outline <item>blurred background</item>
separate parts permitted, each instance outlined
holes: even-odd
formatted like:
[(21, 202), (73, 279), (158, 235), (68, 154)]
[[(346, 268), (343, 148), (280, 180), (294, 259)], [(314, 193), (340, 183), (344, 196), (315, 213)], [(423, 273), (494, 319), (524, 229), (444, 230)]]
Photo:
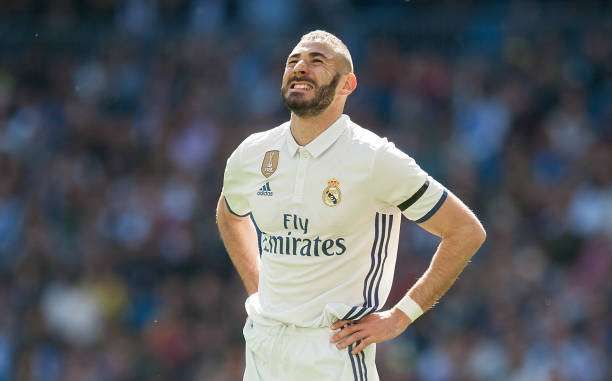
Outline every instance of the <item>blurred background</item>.
[[(354, 121), (392, 140), (476, 211), (488, 229), (488, 242), (440, 304), (396, 340), (379, 346), (377, 367), (384, 381), (504, 380), (519, 381), (599, 381), (612, 380), (612, 6), (608, 2), (530, 1), (194, 0), (3, 0), (0, 12), (0, 380), (85, 381), (120, 380), (242, 380), (244, 292), (219, 239), (214, 218), (226, 157), (247, 134), (276, 126), (289, 118), (280, 101), (280, 80), (286, 57), (302, 34), (318, 28), (337, 33), (348, 45), (354, 57), (359, 88), (349, 100), (347, 112)], [(407, 221), (403, 227), (393, 292), (388, 304), (395, 302), (427, 266), (437, 241)]]

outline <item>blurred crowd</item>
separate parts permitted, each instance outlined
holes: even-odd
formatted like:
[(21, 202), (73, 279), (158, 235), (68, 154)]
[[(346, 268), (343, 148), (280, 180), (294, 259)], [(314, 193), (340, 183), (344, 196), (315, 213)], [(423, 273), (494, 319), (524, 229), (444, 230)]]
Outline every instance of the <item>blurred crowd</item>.
[[(129, 380), (242, 380), (245, 293), (219, 240), (214, 219), (226, 157), (247, 134), (276, 126), (289, 118), (280, 101), (280, 80), (286, 57), (303, 32), (325, 28), (345, 40), (353, 55), (360, 87), (349, 100), (347, 112), (354, 121), (392, 140), (478, 213), (488, 230), (488, 241), (447, 296), (400, 338), (378, 346), (378, 370), (384, 381), (506, 380), (511, 381), (602, 381), (612, 379), (612, 62), (612, 7), (604, 2), (458, 2), (331, 0), (62, 0), (46, 1), (6, 0), (0, 14), (0, 380), (78, 381)], [(396, 301), (426, 267), (438, 242), (413, 224), (404, 223), (390, 305)]]

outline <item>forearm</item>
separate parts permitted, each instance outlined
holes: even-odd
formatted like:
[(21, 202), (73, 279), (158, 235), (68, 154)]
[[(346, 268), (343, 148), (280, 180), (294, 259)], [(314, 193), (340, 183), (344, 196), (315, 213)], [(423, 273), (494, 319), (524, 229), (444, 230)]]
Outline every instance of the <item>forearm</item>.
[(225, 204), (225, 200), (221, 196), (217, 208), (217, 223), (221, 238), (232, 262), (242, 280), (247, 293), (250, 295), (258, 291), (259, 271), (259, 253), (257, 241), (257, 234), (254, 226), (249, 218), (242, 218), (234, 215), (229, 212)]
[(478, 226), (473, 228), (465, 228), (443, 238), (437, 249), (427, 270), (407, 293), (425, 311), (432, 307), (448, 290), (454, 283), (483, 242), (484, 238), (483, 234), (478, 230)]

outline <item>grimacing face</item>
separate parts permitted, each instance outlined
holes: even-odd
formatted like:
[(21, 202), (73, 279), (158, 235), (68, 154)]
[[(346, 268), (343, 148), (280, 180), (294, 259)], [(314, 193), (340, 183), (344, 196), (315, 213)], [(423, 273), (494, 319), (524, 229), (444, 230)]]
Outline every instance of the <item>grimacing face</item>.
[(320, 115), (333, 101), (341, 75), (338, 69), (338, 61), (335, 53), (327, 46), (321, 43), (313, 42), (305, 42), (297, 45), (289, 56), (286, 64), (281, 91), (283, 102), (288, 109), (300, 117), (308, 117)]

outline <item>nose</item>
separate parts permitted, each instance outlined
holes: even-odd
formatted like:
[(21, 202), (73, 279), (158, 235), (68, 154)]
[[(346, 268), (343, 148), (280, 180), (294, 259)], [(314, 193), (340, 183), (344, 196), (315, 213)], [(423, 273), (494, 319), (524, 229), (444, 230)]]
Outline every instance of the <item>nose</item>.
[(299, 73), (300, 75), (304, 75), (307, 71), (307, 65), (305, 61), (304, 60), (300, 60), (294, 65), (293, 70), (294, 73)]

